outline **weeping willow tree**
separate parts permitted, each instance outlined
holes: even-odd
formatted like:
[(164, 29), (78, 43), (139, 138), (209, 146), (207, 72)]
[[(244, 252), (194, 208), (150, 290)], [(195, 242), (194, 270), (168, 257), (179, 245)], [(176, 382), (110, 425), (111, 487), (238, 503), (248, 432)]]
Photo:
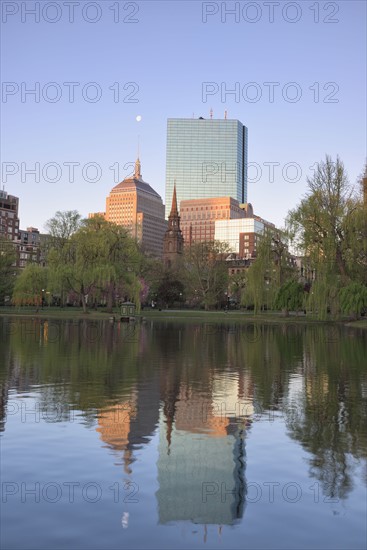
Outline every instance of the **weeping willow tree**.
[(253, 306), (256, 315), (263, 307), (266, 302), (268, 307), (270, 307), (273, 301), (274, 295), (274, 280), (271, 276), (273, 272), (271, 256), (271, 244), (270, 235), (263, 238), (258, 246), (257, 258), (248, 270), (246, 286), (242, 299), (241, 305), (246, 306)]
[(16, 254), (14, 246), (12, 242), (4, 237), (0, 236), (0, 305), (4, 302), (7, 297), (11, 296), (16, 276), (17, 270), (15, 266), (16, 262)]
[(359, 317), (364, 309), (367, 309), (367, 287), (359, 283), (354, 282), (341, 289), (339, 296), (340, 300), (340, 304), (342, 312), (351, 315), (355, 320)]
[(47, 271), (46, 269), (35, 264), (28, 264), (21, 272), (16, 279), (13, 292), (12, 302), (17, 306), (28, 305), (33, 305), (39, 308), (39, 306), (43, 304), (44, 295), (47, 290)]
[(287, 234), (283, 231), (273, 230), (266, 233), (259, 241), (256, 259), (248, 270), (247, 275), (246, 286), (241, 303), (241, 305), (247, 306), (253, 306), (255, 314), (259, 312), (265, 305), (267, 309), (272, 309), (279, 289), (287, 281), (294, 278), (295, 274), (295, 270), (289, 262), (289, 254), (287, 240)]
[(88, 304), (103, 296), (106, 298), (107, 310), (111, 312), (118, 294), (124, 295), (128, 294), (131, 299), (135, 299), (138, 310), (140, 306), (139, 293), (140, 288), (137, 279), (140, 263), (140, 254), (136, 244), (124, 228), (108, 222), (98, 216), (82, 222), (80, 226), (61, 247), (55, 247), (49, 251), (48, 258), (50, 269), (50, 280), (55, 288), (61, 288), (75, 292), (82, 304), (83, 311), (87, 312)]
[(311, 288), (308, 305), (311, 310), (316, 312), (320, 319), (325, 319), (328, 311), (337, 316), (339, 309), (339, 291), (351, 281), (356, 278), (362, 277), (366, 267), (366, 244), (365, 235), (366, 225), (365, 218), (366, 214), (360, 197), (356, 195), (349, 183), (343, 163), (338, 156), (335, 162), (327, 155), (324, 161), (319, 162), (312, 177), (307, 179), (308, 192), (298, 207), (289, 213), (287, 221), (292, 237), (293, 244), (301, 254), (305, 256), (309, 264), (316, 274), (316, 279)]
[(304, 293), (304, 288), (302, 284), (294, 280), (290, 280), (281, 286), (277, 293), (277, 295), (274, 304), (276, 308), (282, 310), (284, 315), (288, 317), (289, 311), (299, 311), (303, 307)]

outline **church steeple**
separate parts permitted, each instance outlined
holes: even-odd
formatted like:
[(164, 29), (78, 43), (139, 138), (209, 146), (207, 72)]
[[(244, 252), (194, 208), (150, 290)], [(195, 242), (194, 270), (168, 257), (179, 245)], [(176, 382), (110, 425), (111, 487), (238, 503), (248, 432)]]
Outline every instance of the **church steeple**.
[(171, 211), (168, 220), (168, 227), (164, 239), (164, 260), (166, 267), (171, 267), (176, 261), (178, 256), (182, 255), (183, 249), (183, 237), (180, 228), (180, 218), (177, 205), (176, 183), (174, 185), (174, 189), (173, 193)]
[(173, 216), (178, 216), (177, 200), (176, 191), (176, 183), (174, 183), (174, 190), (172, 200), (172, 204), (171, 208), (170, 217)]

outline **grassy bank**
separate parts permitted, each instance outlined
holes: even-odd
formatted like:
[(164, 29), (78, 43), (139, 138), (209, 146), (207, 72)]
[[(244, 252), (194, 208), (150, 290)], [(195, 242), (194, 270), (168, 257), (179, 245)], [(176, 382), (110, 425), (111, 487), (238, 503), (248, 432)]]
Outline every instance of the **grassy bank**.
[[(138, 318), (142, 318), (156, 320), (187, 322), (201, 322), (242, 323), (255, 322), (259, 323), (306, 324), (312, 323), (319, 324), (331, 323), (344, 324), (351, 327), (367, 329), (367, 319), (351, 322), (347, 317), (336, 321), (331, 318), (325, 321), (319, 321), (315, 315), (309, 314), (308, 315), (291, 313), (289, 317), (285, 317), (279, 312), (272, 311), (264, 312), (255, 315), (250, 311), (227, 311), (179, 310), (158, 310), (149, 308), (143, 310)], [(35, 307), (0, 307), (0, 316), (7, 316), (23, 318), (66, 319), (107, 320), (113, 315), (118, 319), (121, 313), (116, 307), (111, 315), (102, 309), (98, 310), (90, 310), (85, 314), (81, 308), (57, 308), (47, 307), (41, 308), (37, 311)]]
[(33, 307), (0, 307), (0, 316), (9, 316), (23, 318), (42, 318), (47, 319), (51, 318), (56, 319), (79, 319), (102, 320), (108, 319), (112, 315), (119, 316), (119, 311), (115, 308), (113, 315), (102, 310), (91, 310), (86, 313), (83, 312), (82, 308), (58, 308), (46, 307), (37, 309)]

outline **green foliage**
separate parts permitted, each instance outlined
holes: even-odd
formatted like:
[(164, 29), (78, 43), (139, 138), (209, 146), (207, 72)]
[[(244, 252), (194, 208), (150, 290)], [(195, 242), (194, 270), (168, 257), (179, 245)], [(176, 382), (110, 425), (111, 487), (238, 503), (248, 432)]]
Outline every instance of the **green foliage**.
[(107, 301), (107, 310), (112, 311), (113, 304), (117, 301), (117, 297), (135, 300), (138, 312), (140, 308), (140, 284), (138, 278), (140, 268), (141, 258), (136, 242), (129, 235), (126, 229), (106, 221), (101, 217), (96, 217), (79, 222), (76, 215), (71, 218), (80, 226), (66, 239), (62, 217), (60, 232), (54, 227), (55, 235), (62, 235), (56, 239), (55, 244), (49, 251), (48, 260), (50, 268), (50, 280), (54, 289), (63, 292), (76, 292), (86, 312), (88, 303), (92, 303), (103, 296)]
[(293, 237), (293, 243), (306, 258), (310, 266), (316, 272), (316, 281), (312, 286), (309, 302), (309, 307), (316, 310), (320, 319), (325, 319), (328, 310), (337, 315), (339, 307), (339, 290), (351, 281), (367, 284), (367, 215), (360, 196), (355, 196), (349, 182), (342, 162), (338, 156), (335, 162), (327, 155), (326, 159), (318, 164), (313, 176), (307, 180), (309, 192), (298, 207), (289, 213), (288, 221)]
[(54, 248), (60, 249), (67, 244), (71, 236), (80, 228), (82, 223), (80, 214), (75, 210), (70, 211), (57, 211), (54, 217), (48, 220), (45, 225), (47, 231), (50, 236), (49, 244)]
[(236, 302), (241, 303), (243, 300), (246, 287), (248, 283), (248, 275), (246, 271), (242, 270), (241, 271), (230, 276), (229, 280), (230, 290), (230, 296), (236, 300)]
[(227, 244), (216, 241), (211, 242), (195, 243), (186, 250), (184, 256), (185, 285), (188, 297), (192, 304), (200, 304), (207, 310), (217, 306), (223, 297), (228, 287), (228, 269), (224, 257), (229, 251)]
[(358, 281), (363, 284), (367, 285), (367, 211), (362, 201), (354, 201), (354, 208), (344, 220), (343, 227), (345, 238), (343, 244), (343, 256), (345, 260), (346, 268), (349, 278), (354, 281)]
[(286, 281), (294, 277), (294, 269), (289, 262), (289, 256), (286, 232), (273, 231), (269, 231), (260, 239), (257, 249), (257, 258), (248, 270), (247, 277), (247, 283), (245, 291), (243, 295), (242, 305), (249, 306), (253, 306), (255, 314), (259, 312), (265, 305), (268, 309), (272, 307), (277, 293), (281, 285)]
[(184, 286), (182, 282), (177, 278), (175, 272), (166, 271), (157, 289), (156, 298), (159, 305), (163, 305), (166, 307), (172, 307), (175, 303), (179, 303), (183, 301), (184, 290)]
[(345, 220), (350, 214), (354, 207), (351, 190), (343, 164), (338, 157), (335, 163), (326, 155), (326, 160), (319, 163), (312, 178), (307, 179), (309, 191), (306, 197), (296, 209), (289, 214), (288, 220), (293, 232), (295, 243), (307, 256), (311, 257), (314, 263), (321, 261), (333, 265), (343, 280), (347, 277), (345, 261), (343, 254), (343, 243), (345, 239), (345, 231), (344, 224)]
[(331, 269), (330, 265), (325, 262), (318, 262), (316, 270), (317, 276), (311, 287), (307, 303), (307, 308), (316, 314), (319, 320), (326, 320), (329, 312), (335, 319), (339, 313), (339, 298), (338, 300), (339, 291), (342, 285), (341, 277), (335, 272), (335, 269)]
[(39, 307), (42, 303), (45, 296), (45, 292), (47, 292), (47, 269), (34, 264), (28, 264), (21, 272), (17, 278), (14, 286), (13, 297), (13, 303), (18, 306), (25, 305), (32, 305)]
[(364, 309), (367, 309), (367, 287), (359, 283), (354, 282), (341, 289), (339, 293), (340, 307), (342, 312), (351, 315), (356, 318), (360, 316)]
[(287, 311), (296, 311), (300, 310), (303, 306), (304, 290), (303, 285), (294, 280), (290, 280), (280, 287), (280, 289), (278, 290), (274, 305), (276, 309), (281, 309)]
[(15, 280), (17, 270), (15, 266), (16, 258), (16, 254), (14, 246), (9, 240), (1, 237), (0, 240), (0, 304), (3, 303), (6, 297), (11, 296)]

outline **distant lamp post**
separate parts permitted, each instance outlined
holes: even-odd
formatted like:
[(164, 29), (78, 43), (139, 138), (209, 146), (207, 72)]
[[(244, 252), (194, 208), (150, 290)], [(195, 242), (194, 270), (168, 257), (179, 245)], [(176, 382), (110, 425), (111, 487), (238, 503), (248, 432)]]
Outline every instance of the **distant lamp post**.
[(43, 310), (44, 302), (44, 295), (45, 289), (42, 289), (41, 300), (41, 307)]
[(225, 292), (226, 305), (225, 306), (225, 311), (228, 311), (229, 309), (229, 305), (230, 297), (228, 292)]

